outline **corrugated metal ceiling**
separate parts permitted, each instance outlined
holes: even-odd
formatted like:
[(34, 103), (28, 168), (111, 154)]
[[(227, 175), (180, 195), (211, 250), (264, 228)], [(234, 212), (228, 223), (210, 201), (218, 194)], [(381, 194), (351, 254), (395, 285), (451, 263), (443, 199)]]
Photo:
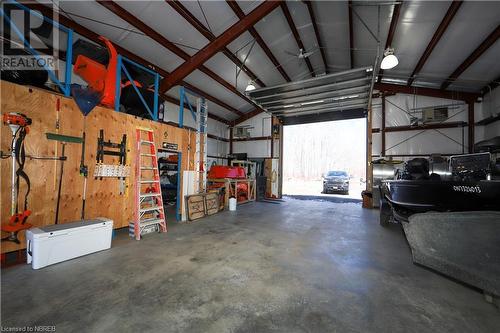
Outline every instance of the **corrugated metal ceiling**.
[[(446, 79), (500, 22), (500, 2), (474, 1), (463, 4), (415, 80), (414, 85), (428, 86), (436, 88)], [(357, 15), (353, 15), (354, 50), (350, 50), (348, 8), (347, 1), (314, 1), (313, 6), (327, 61), (325, 65), (319, 51), (308, 57), (316, 74), (325, 73), (326, 65), (329, 72), (343, 71), (355, 67), (372, 66), (376, 55), (377, 43)], [(172, 71), (185, 61), (95, 2), (87, 1), (60, 1), (60, 6), (65, 12), (78, 14), (69, 16), (78, 23), (99, 34), (168, 71)], [(405, 83), (413, 70), (450, 5), (450, 1), (433, 2), (429, 1), (404, 1), (402, 7), (392, 45), (400, 61), (399, 67), (385, 71), (383, 81)], [(117, 1), (117, 3), (153, 29), (191, 55), (210, 42), (184, 19), (170, 6), (163, 1)], [(299, 52), (297, 44), (281, 9), (277, 8), (254, 26), (292, 81), (312, 78), (305, 61), (289, 54)], [(498, 40), (448, 88), (476, 92), (500, 75), (500, 44)], [(180, 1), (183, 5), (216, 36), (222, 33), (239, 19), (225, 1)], [(363, 2), (354, 1), (354, 10), (371, 30), (379, 37), (383, 52), (393, 11), (393, 5), (374, 6)], [(184, 80), (243, 112), (253, 111), (254, 107), (200, 71), (195, 71)], [(268, 86), (284, 83), (284, 79), (267, 56), (263, 49), (256, 43), (247, 59), (246, 66), (252, 71)], [(291, 1), (287, 4), (306, 51), (317, 48), (318, 44), (306, 4), (300, 1)], [(243, 93), (250, 79), (244, 72), (240, 73), (236, 84), (236, 65), (220, 52), (204, 64)], [(242, 62), (248, 54), (253, 38), (247, 31), (227, 46)], [(216, 114), (233, 120), (237, 116), (209, 101), (209, 108)], [(245, 15), (256, 8), (262, 1), (237, 1)], [(354, 55), (354, 64), (350, 64), (350, 52)], [(170, 90), (169, 95), (177, 95)]]

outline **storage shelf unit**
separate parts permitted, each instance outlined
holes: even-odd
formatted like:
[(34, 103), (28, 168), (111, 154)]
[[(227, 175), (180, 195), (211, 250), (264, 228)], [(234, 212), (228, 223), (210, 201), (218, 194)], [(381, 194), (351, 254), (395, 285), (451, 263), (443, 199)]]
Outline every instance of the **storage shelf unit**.
[(247, 190), (246, 194), (247, 198), (246, 200), (238, 200), (237, 203), (241, 204), (253, 201), (255, 201), (256, 197), (256, 183), (255, 179), (241, 179), (223, 178), (218, 179), (209, 179), (207, 180), (209, 184), (209, 189), (211, 184), (217, 184), (215, 183), (222, 184), (225, 189), (224, 206), (228, 208), (229, 202), (229, 198), (232, 197), (238, 198), (238, 184), (247, 184)]

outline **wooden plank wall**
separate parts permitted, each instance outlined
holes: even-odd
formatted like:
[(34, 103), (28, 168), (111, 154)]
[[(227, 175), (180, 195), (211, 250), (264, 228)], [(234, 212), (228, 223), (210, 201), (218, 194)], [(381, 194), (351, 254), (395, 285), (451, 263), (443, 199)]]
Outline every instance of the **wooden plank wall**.
[[(139, 118), (102, 107), (96, 107), (85, 119), (73, 100), (68, 98), (39, 89), (16, 85), (1, 80), (1, 113), (15, 112), (24, 113), (34, 121), (25, 140), (26, 153), (30, 155), (43, 156), (61, 156), (62, 143), (46, 140), (45, 132), (81, 137), (85, 126), (86, 144), (85, 162), (89, 168), (89, 176), (87, 180), (87, 188), (85, 217), (90, 218), (102, 216), (113, 219), (115, 228), (127, 227), (134, 214), (135, 146), (136, 128), (140, 126), (154, 129), (156, 146), (160, 148), (163, 141), (177, 143), (182, 154), (182, 170), (194, 170), (194, 158), (195, 132)], [(61, 161), (39, 160), (26, 159), (25, 169), (31, 181), (31, 190), (28, 204), (33, 213), (27, 220), (35, 226), (41, 226), (54, 224)], [(127, 134), (127, 142), (129, 151), (128, 158), (131, 168), (131, 175), (128, 179), (128, 192), (124, 195), (119, 195), (119, 179), (110, 179), (96, 180), (93, 176), (96, 161), (97, 139), (100, 129), (104, 129), (105, 139), (120, 143), (123, 134)], [(79, 173), (82, 144), (68, 143), (66, 147), (62, 188), (59, 221), (63, 223), (80, 219), (82, 207), (83, 178)], [(11, 159), (1, 159), (0, 165), (1, 201), (1, 222), (6, 223), (10, 215), (10, 195), (11, 183), (10, 179)], [(1, 150), (5, 153), (10, 152), (11, 132), (7, 126), (1, 124)], [(19, 246), (13, 242), (3, 241), (1, 245), (2, 253), (25, 248), (24, 231), (19, 235), (22, 242)], [(26, 188), (21, 180), (20, 197), (20, 210), (24, 209), (22, 203)], [(105, 156), (104, 163), (113, 164), (113, 157)], [(60, 100), (60, 111), (56, 111), (56, 102)], [(55, 127), (59, 120), (59, 130)]]

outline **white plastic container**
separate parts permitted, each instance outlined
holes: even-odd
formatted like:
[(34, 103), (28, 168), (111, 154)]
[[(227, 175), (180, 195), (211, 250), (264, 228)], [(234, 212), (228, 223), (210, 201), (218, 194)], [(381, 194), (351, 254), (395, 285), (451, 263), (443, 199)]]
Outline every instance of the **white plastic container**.
[(229, 211), (236, 211), (237, 203), (237, 199), (233, 197), (232, 197), (230, 198), (229, 199)]
[(111, 243), (113, 227), (113, 221), (105, 218), (97, 218), (92, 220), (87, 220), (30, 229), (26, 231), (27, 247), (27, 263), (32, 264), (32, 268), (36, 269), (95, 252), (111, 248)]

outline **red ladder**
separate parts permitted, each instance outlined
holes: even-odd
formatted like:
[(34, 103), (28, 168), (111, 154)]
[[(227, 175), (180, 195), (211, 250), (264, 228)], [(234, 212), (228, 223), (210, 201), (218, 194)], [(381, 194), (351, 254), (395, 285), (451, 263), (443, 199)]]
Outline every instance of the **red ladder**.
[(136, 161), (136, 184), (135, 199), (136, 205), (133, 231), (130, 227), (130, 233), (136, 240), (140, 240), (141, 236), (152, 231), (163, 232), (167, 232), (167, 228), (161, 190), (156, 147), (154, 143), (154, 135), (152, 130), (147, 128), (136, 128), (136, 135), (137, 152)]

